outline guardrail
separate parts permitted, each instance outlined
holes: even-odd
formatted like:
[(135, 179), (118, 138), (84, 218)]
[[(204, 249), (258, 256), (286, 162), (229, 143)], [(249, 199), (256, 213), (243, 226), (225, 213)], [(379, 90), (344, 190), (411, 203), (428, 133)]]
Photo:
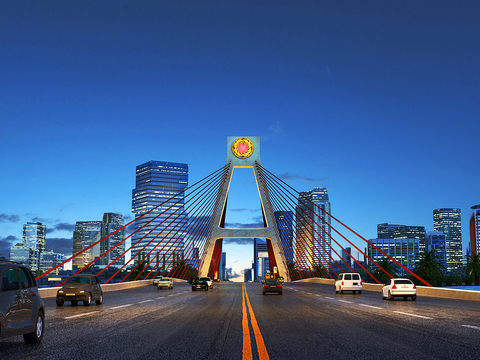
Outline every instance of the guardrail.
[[(459, 300), (468, 301), (480, 301), (480, 291), (465, 290), (434, 287), (417, 286), (417, 296), (422, 297), (428, 297)], [(333, 289), (335, 282), (335, 280), (330, 279), (312, 278), (310, 279), (299, 280), (299, 282), (310, 282), (333, 285), (332, 286)], [(363, 283), (363, 290), (377, 292), (381, 292), (383, 285), (379, 284)]]
[[(117, 291), (152, 285), (153, 281), (152, 279), (148, 280), (132, 281), (123, 283), (105, 284), (101, 285), (103, 292), (108, 292)], [(61, 289), (58, 287), (51, 287), (47, 288), (39, 288), (40, 297), (44, 299), (47, 298), (55, 298), (58, 290)], [(177, 279), (173, 279), (174, 282), (186, 282), (186, 280)]]

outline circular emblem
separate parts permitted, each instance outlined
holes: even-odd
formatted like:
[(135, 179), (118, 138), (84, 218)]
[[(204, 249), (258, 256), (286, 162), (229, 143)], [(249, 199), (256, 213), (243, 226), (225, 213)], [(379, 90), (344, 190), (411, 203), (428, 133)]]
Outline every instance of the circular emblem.
[(243, 159), (247, 158), (252, 155), (254, 149), (253, 144), (248, 138), (242, 137), (243, 138), (239, 138), (234, 141), (232, 147), (232, 151), (236, 157)]

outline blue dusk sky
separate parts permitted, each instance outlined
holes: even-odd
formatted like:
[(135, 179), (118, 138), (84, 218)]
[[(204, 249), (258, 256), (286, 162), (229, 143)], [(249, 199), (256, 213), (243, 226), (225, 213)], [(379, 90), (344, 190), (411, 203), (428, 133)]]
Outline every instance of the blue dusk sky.
[[(475, 1), (181, 1), (2, 1), (0, 16), (0, 167), (0, 254), (8, 256), (8, 248), (21, 240), (23, 223), (40, 221), (47, 226), (47, 247), (70, 255), (75, 221), (101, 220), (104, 212), (117, 212), (132, 221), (131, 193), (135, 185), (135, 166), (151, 160), (188, 163), (190, 185), (225, 165), (227, 136), (260, 136), (262, 165), (300, 192), (326, 186), (332, 206), (332, 214), (368, 239), (376, 237), (376, 225), (386, 222), (423, 226), (433, 232), (433, 209), (449, 207), (462, 209), (463, 249), (468, 245), (470, 207), (480, 203), (479, 139), (480, 135), (480, 3)], [(232, 186), (227, 223), (251, 224), (260, 222), (258, 194), (252, 191), (253, 172), (240, 168)], [(252, 264), (253, 241), (226, 242), (227, 265), (236, 275)]]

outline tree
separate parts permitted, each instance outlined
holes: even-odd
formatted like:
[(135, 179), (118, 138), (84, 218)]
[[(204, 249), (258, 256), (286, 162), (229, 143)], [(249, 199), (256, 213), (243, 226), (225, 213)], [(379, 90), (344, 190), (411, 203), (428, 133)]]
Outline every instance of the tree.
[(0, 254), (0, 261), (8, 261), (8, 259), (4, 257), (4, 256)]
[[(434, 286), (441, 286), (443, 283), (443, 275), (445, 268), (440, 261), (441, 257), (435, 254), (436, 250), (432, 250), (428, 252), (426, 251), (421, 254), (419, 261), (413, 270), (418, 276)], [(416, 277), (411, 276), (410, 279), (417, 285), (423, 285)]]
[(135, 270), (131, 272), (129, 276), (129, 280), (132, 281), (137, 277), (137, 275), (141, 274), (144, 270), (147, 264), (148, 263), (144, 260), (139, 263), (139, 264), (135, 269)]
[(384, 256), (384, 257), (377, 262), (378, 267), (377, 267), (373, 270), (373, 274), (375, 278), (376, 278), (383, 284), (384, 284), (391, 278), (380, 268), (382, 268), (387, 272), (393, 277), (398, 277), (398, 269), (396, 264), (387, 257)]
[(465, 272), (468, 276), (473, 277), (475, 285), (480, 287), (480, 254), (472, 253), (473, 254), (467, 255), (467, 264), (464, 269)]

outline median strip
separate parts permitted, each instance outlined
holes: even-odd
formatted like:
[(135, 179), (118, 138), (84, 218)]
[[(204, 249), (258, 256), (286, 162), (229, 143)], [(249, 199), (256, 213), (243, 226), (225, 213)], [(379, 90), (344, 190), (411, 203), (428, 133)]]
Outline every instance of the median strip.
[[(244, 316), (242, 320), (242, 325), (244, 325), (246, 316), (245, 303), (246, 302), (250, 316), (250, 320), (253, 330), (255, 337), (257, 347), (258, 355), (259, 360), (269, 360), (269, 356), (262, 336), (251, 305), (249, 299), (247, 291), (244, 282), (242, 285), (242, 307)], [(244, 341), (246, 338), (246, 332), (248, 332), (248, 338), (247, 340), (250, 345), (247, 350), (246, 348), (245, 341), (244, 343), (242, 360), (247, 360), (252, 359), (252, 355), (250, 338), (248, 324), (248, 318), (247, 320), (247, 327), (243, 326)]]

